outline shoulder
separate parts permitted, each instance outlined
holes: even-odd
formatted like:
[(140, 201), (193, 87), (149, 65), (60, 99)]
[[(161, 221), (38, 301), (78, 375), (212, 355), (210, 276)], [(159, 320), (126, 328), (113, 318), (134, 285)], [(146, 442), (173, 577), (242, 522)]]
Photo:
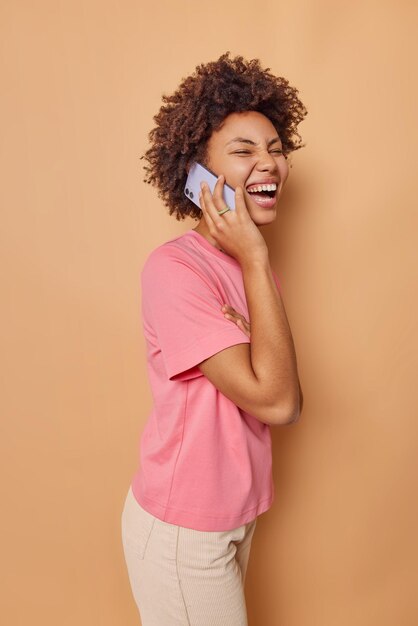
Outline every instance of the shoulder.
[(202, 266), (192, 242), (183, 234), (158, 246), (149, 253), (144, 262), (141, 272), (141, 278), (143, 282), (150, 281), (154, 284), (169, 284), (176, 282), (194, 280), (200, 275)]
[(174, 265), (179, 261), (187, 261), (192, 258), (190, 252), (189, 247), (185, 241), (180, 236), (159, 245), (151, 251), (145, 259), (142, 272), (146, 270), (150, 267), (156, 268), (159, 266)]

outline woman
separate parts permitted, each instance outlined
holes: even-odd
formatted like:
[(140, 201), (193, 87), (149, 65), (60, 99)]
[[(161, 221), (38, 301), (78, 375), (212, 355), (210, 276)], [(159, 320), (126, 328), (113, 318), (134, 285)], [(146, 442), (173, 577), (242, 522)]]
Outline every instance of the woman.
[[(183, 80), (173, 96), (163, 96), (164, 105), (155, 117), (156, 127), (151, 131), (145, 181), (158, 187), (160, 197), (179, 221), (187, 216), (200, 220), (196, 227), (154, 249), (146, 260), (141, 274), (143, 327), (147, 345), (148, 373), (155, 404), (140, 438), (140, 464), (128, 491), (122, 516), (122, 539), (131, 587), (144, 626), (243, 626), (247, 624), (244, 590), (245, 575), (257, 516), (269, 509), (274, 499), (270, 427), (296, 421), (301, 411), (302, 400), (293, 341), (280, 294), (280, 283), (270, 266), (267, 246), (259, 228), (273, 222), (289, 170), (287, 156), (301, 146), (297, 126), (307, 113), (288, 81), (262, 69), (258, 60), (246, 61), (241, 57), (230, 58), (228, 52), (214, 62), (198, 66), (194, 74)], [(203, 183), (199, 208), (183, 194), (188, 171), (193, 161), (202, 163), (219, 177), (213, 193)], [(235, 189), (235, 211), (225, 206), (222, 191), (225, 181)]]

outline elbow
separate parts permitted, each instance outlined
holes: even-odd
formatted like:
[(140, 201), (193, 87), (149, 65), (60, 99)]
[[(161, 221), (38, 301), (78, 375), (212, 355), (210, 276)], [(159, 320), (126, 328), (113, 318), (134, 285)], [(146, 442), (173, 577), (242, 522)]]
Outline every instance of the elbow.
[(300, 414), (299, 408), (293, 410), (285, 409), (282, 406), (271, 411), (269, 417), (269, 422), (271, 425), (278, 426), (287, 425), (298, 421)]
[(300, 393), (295, 401), (284, 403), (282, 401), (270, 406), (266, 420), (269, 424), (278, 426), (290, 424), (298, 421), (302, 410), (303, 402), (303, 395)]
[(278, 405), (264, 406), (263, 409), (258, 411), (254, 413), (259, 420), (266, 424), (273, 426), (279, 426), (289, 424), (297, 420), (299, 414), (295, 411), (291, 411), (286, 407), (282, 405)]
[(258, 401), (255, 406), (253, 402), (251, 406), (241, 407), (260, 421), (268, 425), (275, 426), (282, 426), (297, 422), (302, 411), (303, 401), (303, 397), (300, 385), (297, 391), (284, 398), (282, 393), (279, 397), (269, 397), (265, 391), (258, 396)]

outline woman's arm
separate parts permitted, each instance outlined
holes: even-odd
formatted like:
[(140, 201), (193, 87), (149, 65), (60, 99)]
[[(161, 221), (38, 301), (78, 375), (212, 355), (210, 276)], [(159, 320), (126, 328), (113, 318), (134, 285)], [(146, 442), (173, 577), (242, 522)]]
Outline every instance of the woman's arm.
[(291, 421), (297, 418), (300, 410), (299, 391), (296, 355), (291, 332), (281, 297), (273, 276), (267, 256), (263, 261), (252, 261), (248, 263), (243, 262), (242, 267), (243, 278), (249, 315), (251, 322), (251, 362), (254, 373), (262, 388), (267, 403)]
[[(245, 316), (238, 312), (230, 305), (224, 305), (222, 308), (225, 317), (235, 323), (250, 339), (251, 335), (251, 326), (248, 320), (246, 320)], [(300, 405), (299, 412), (299, 416), (302, 411), (303, 407), (303, 394), (300, 383), (298, 378), (299, 395)]]
[(234, 211), (230, 211), (220, 217), (219, 210), (224, 204), (222, 197), (223, 176), (219, 176), (212, 195), (207, 184), (202, 182), (202, 191), (199, 197), (202, 210), (209, 232), (223, 250), (237, 259), (241, 266), (246, 299), (252, 328), (251, 343), (234, 345), (217, 353), (201, 363), (199, 367), (215, 386), (238, 406), (262, 421), (271, 424), (285, 424), (296, 420), (300, 412), (299, 381), (297, 371), (296, 356), (291, 333), (282, 301), (270, 267), (268, 251), (265, 241), (249, 214), (245, 202), (243, 189), (237, 185), (235, 192), (236, 205)]
[(263, 422), (276, 425), (286, 424), (298, 420), (302, 405), (294, 346), (284, 307), (268, 261), (242, 265), (243, 280), (251, 325), (251, 343), (239, 344), (226, 349), (216, 354), (199, 364), (200, 370), (219, 390), (241, 408)]

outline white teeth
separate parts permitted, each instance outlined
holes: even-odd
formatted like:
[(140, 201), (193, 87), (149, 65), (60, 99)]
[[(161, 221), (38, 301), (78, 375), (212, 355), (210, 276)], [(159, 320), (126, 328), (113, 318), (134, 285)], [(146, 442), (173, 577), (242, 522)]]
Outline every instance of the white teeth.
[(273, 184), (264, 185), (260, 185), (252, 187), (247, 191), (254, 193), (264, 191), (275, 191), (277, 188), (277, 186), (274, 182)]

